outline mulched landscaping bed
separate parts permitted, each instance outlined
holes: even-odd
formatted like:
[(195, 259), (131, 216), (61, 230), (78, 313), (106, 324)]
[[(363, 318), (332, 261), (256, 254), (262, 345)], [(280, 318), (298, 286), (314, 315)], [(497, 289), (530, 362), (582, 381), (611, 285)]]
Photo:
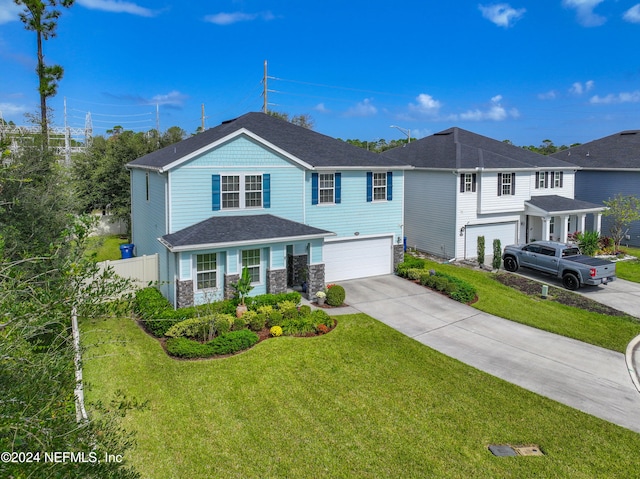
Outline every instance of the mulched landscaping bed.
[[(589, 311), (614, 316), (628, 316), (626, 313), (607, 306), (576, 293), (560, 288), (549, 286), (549, 292), (547, 300), (557, 302), (566, 305), (580, 308)], [(529, 296), (533, 296), (541, 298), (542, 283), (524, 277), (516, 274), (499, 272), (492, 275), (496, 280), (505, 285), (515, 289)]]

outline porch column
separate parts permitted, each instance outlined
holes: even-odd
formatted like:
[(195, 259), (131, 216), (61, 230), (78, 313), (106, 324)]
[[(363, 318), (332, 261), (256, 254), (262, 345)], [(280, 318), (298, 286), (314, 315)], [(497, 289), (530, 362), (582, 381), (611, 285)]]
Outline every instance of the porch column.
[(594, 224), (595, 223), (594, 227), (596, 232), (601, 233), (601, 226), (602, 214), (600, 213), (595, 213), (595, 220)]
[(562, 223), (560, 242), (565, 243), (567, 242), (568, 238), (569, 220), (570, 216), (568, 215), (563, 215), (562, 217), (561, 215)]
[(550, 235), (549, 228), (549, 224), (550, 218), (548, 217), (542, 217), (542, 237), (541, 239), (546, 241), (548, 240)]

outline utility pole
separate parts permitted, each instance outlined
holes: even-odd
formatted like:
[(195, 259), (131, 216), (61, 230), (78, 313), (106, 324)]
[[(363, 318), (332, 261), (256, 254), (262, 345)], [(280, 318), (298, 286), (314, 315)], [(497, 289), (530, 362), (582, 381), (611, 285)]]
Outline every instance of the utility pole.
[(267, 82), (268, 78), (267, 73), (267, 60), (265, 60), (264, 63), (263, 89), (263, 111), (265, 114), (268, 113), (268, 91)]
[(201, 105), (201, 132), (204, 132), (205, 130), (205, 107), (204, 103), (202, 104)]

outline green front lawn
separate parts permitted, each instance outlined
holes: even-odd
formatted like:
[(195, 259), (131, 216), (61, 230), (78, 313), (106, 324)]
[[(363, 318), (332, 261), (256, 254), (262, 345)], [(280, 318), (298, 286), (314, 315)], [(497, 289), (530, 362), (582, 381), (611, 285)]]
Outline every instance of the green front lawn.
[(635, 257), (638, 259), (617, 262), (616, 267), (616, 274), (618, 278), (626, 280), (640, 283), (640, 248), (624, 247), (621, 249), (627, 254)]
[[(123, 421), (126, 428), (136, 432), (137, 446), (124, 457), (146, 478), (174, 477), (179, 478), (423, 478), (520, 478), (538, 477), (605, 478), (634, 477), (637, 473), (637, 452), (640, 448), (640, 435), (527, 391), (451, 359), (364, 315), (339, 316), (337, 329), (327, 335), (310, 338), (283, 337), (270, 339), (239, 355), (217, 360), (181, 361), (168, 358), (157, 341), (143, 332), (130, 318), (83, 322), (82, 329), (85, 351), (83, 367), (88, 399), (106, 404), (122, 392), (131, 400), (148, 403), (145, 408), (130, 411)], [(514, 445), (538, 444), (547, 455), (543, 457), (493, 457), (486, 446), (506, 443)]]
[(578, 340), (624, 353), (629, 342), (640, 333), (640, 321), (629, 316), (623, 317), (615, 317), (588, 311), (535, 297), (528, 296), (502, 284), (494, 279), (493, 273), (458, 266), (427, 261), (426, 268), (447, 273), (465, 280), (476, 287), (479, 300), (471, 306), (487, 313)]

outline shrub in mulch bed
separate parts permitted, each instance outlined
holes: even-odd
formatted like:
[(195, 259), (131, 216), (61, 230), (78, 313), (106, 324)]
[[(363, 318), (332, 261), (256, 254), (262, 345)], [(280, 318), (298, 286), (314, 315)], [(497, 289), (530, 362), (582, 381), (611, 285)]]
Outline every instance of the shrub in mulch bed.
[(409, 279), (429, 288), (442, 293), (459, 302), (469, 304), (473, 302), (477, 299), (475, 287), (463, 280), (454, 276), (432, 270), (428, 270), (424, 268), (425, 262), (420, 260), (408, 262), (408, 264), (416, 267), (408, 268), (405, 263), (401, 263), (397, 269), (399, 276)]

